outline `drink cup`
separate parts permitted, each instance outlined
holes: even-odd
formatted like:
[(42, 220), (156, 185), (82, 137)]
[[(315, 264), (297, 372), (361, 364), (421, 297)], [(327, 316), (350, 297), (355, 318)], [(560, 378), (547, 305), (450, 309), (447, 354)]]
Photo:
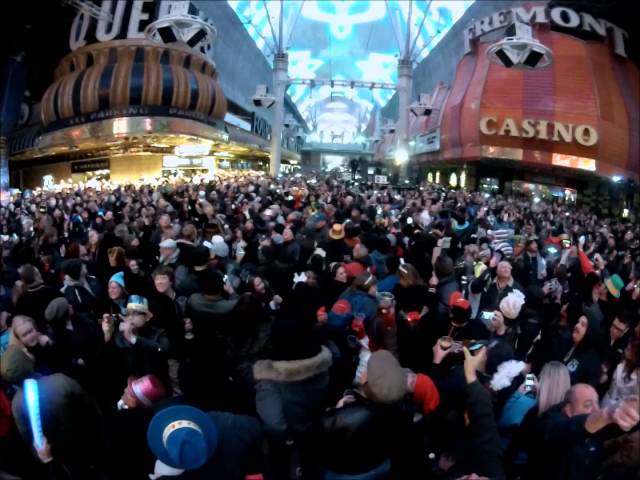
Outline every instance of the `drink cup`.
[(448, 336), (444, 336), (439, 338), (439, 344), (442, 350), (448, 350), (453, 346), (454, 342), (452, 338)]

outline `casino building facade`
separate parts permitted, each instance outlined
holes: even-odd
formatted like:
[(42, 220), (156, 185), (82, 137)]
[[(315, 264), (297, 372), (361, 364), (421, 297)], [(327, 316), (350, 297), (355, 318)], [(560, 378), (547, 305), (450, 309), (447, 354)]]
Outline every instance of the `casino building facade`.
[[(216, 19), (210, 20), (190, 2), (175, 2), (160, 0), (142, 2), (128, 0), (120, 2), (102, 2), (102, 8), (113, 20), (109, 21), (89, 16), (86, 11), (78, 11), (69, 34), (69, 53), (61, 59), (53, 75), (53, 80), (40, 99), (36, 121), (15, 133), (9, 142), (11, 185), (20, 188), (42, 186), (44, 180), (82, 182), (95, 178), (107, 178), (115, 182), (134, 181), (174, 175), (179, 172), (188, 176), (232, 168), (267, 168), (269, 155), (270, 123), (255, 112), (247, 111), (225, 97), (210, 44), (198, 41), (198, 35), (192, 44), (154, 41), (145, 34), (145, 28), (170, 14), (183, 13), (197, 16), (215, 25)], [(283, 169), (300, 161), (300, 139), (283, 136)], [(252, 92), (242, 92), (248, 100)], [(289, 100), (286, 107), (296, 109)]]
[[(473, 5), (463, 18), (459, 29), (452, 29), (448, 35), (459, 35), (455, 40), (460, 53), (454, 75), (447, 81), (439, 81), (432, 87), (433, 111), (429, 117), (411, 117), (411, 150), (410, 169), (414, 178), (427, 178), (438, 183), (497, 192), (523, 191), (538, 197), (563, 197), (572, 202), (576, 200), (618, 213), (640, 207), (638, 188), (640, 177), (640, 74), (637, 64), (627, 58), (625, 47), (627, 34), (605, 20), (577, 11), (544, 3), (516, 8), (533, 22), (535, 37), (553, 51), (553, 63), (548, 67), (530, 70), (509, 69), (489, 62), (485, 51), (499, 36), (513, 10), (501, 8), (507, 2), (493, 2), (497, 9), (486, 13), (486, 5)], [(396, 135), (387, 133), (376, 147), (376, 158), (390, 158), (397, 140)], [(422, 70), (418, 66), (414, 78), (414, 93), (425, 86), (418, 76)], [(577, 38), (576, 30), (583, 34), (586, 28), (594, 39)], [(478, 15), (477, 7), (483, 7), (485, 15)]]

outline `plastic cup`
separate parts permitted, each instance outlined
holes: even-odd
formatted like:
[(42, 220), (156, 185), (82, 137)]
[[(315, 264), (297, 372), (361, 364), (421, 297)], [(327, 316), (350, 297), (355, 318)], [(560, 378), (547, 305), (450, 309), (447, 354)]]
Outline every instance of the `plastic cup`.
[(444, 350), (448, 350), (453, 346), (454, 342), (452, 337), (446, 336), (442, 336), (444, 337), (440, 337), (439, 342), (440, 347)]

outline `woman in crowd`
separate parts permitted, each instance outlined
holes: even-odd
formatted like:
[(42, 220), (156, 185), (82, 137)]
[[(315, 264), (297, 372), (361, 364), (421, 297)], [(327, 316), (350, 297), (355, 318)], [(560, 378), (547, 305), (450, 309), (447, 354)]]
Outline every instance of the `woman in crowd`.
[(624, 358), (616, 368), (608, 391), (605, 395), (602, 401), (602, 407), (605, 407), (616, 404), (625, 398), (630, 397), (636, 397), (640, 398), (640, 338), (633, 338), (627, 345), (624, 351)]

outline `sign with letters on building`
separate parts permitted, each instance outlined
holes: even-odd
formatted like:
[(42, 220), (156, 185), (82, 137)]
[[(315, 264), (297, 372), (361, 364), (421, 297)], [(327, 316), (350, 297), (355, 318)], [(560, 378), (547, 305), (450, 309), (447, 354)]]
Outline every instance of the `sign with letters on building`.
[(498, 11), (491, 15), (473, 22), (467, 26), (464, 32), (465, 38), (465, 53), (471, 53), (473, 41), (490, 32), (506, 27), (516, 20), (529, 24), (551, 24), (562, 28), (579, 30), (594, 34), (605, 39), (610, 39), (614, 51), (617, 55), (627, 58), (625, 41), (629, 36), (627, 32), (609, 21), (596, 17), (584, 12), (577, 12), (569, 7), (557, 6), (549, 8), (543, 4), (529, 8), (522, 6)]
[(524, 118), (521, 122), (517, 122), (512, 118), (499, 119), (493, 116), (481, 117), (479, 128), (484, 135), (493, 135), (526, 138), (534, 138), (556, 142), (574, 143), (574, 142), (586, 147), (590, 147), (596, 145), (599, 139), (599, 135), (596, 129), (590, 125), (582, 124), (577, 125), (564, 123), (556, 121), (541, 120)]

